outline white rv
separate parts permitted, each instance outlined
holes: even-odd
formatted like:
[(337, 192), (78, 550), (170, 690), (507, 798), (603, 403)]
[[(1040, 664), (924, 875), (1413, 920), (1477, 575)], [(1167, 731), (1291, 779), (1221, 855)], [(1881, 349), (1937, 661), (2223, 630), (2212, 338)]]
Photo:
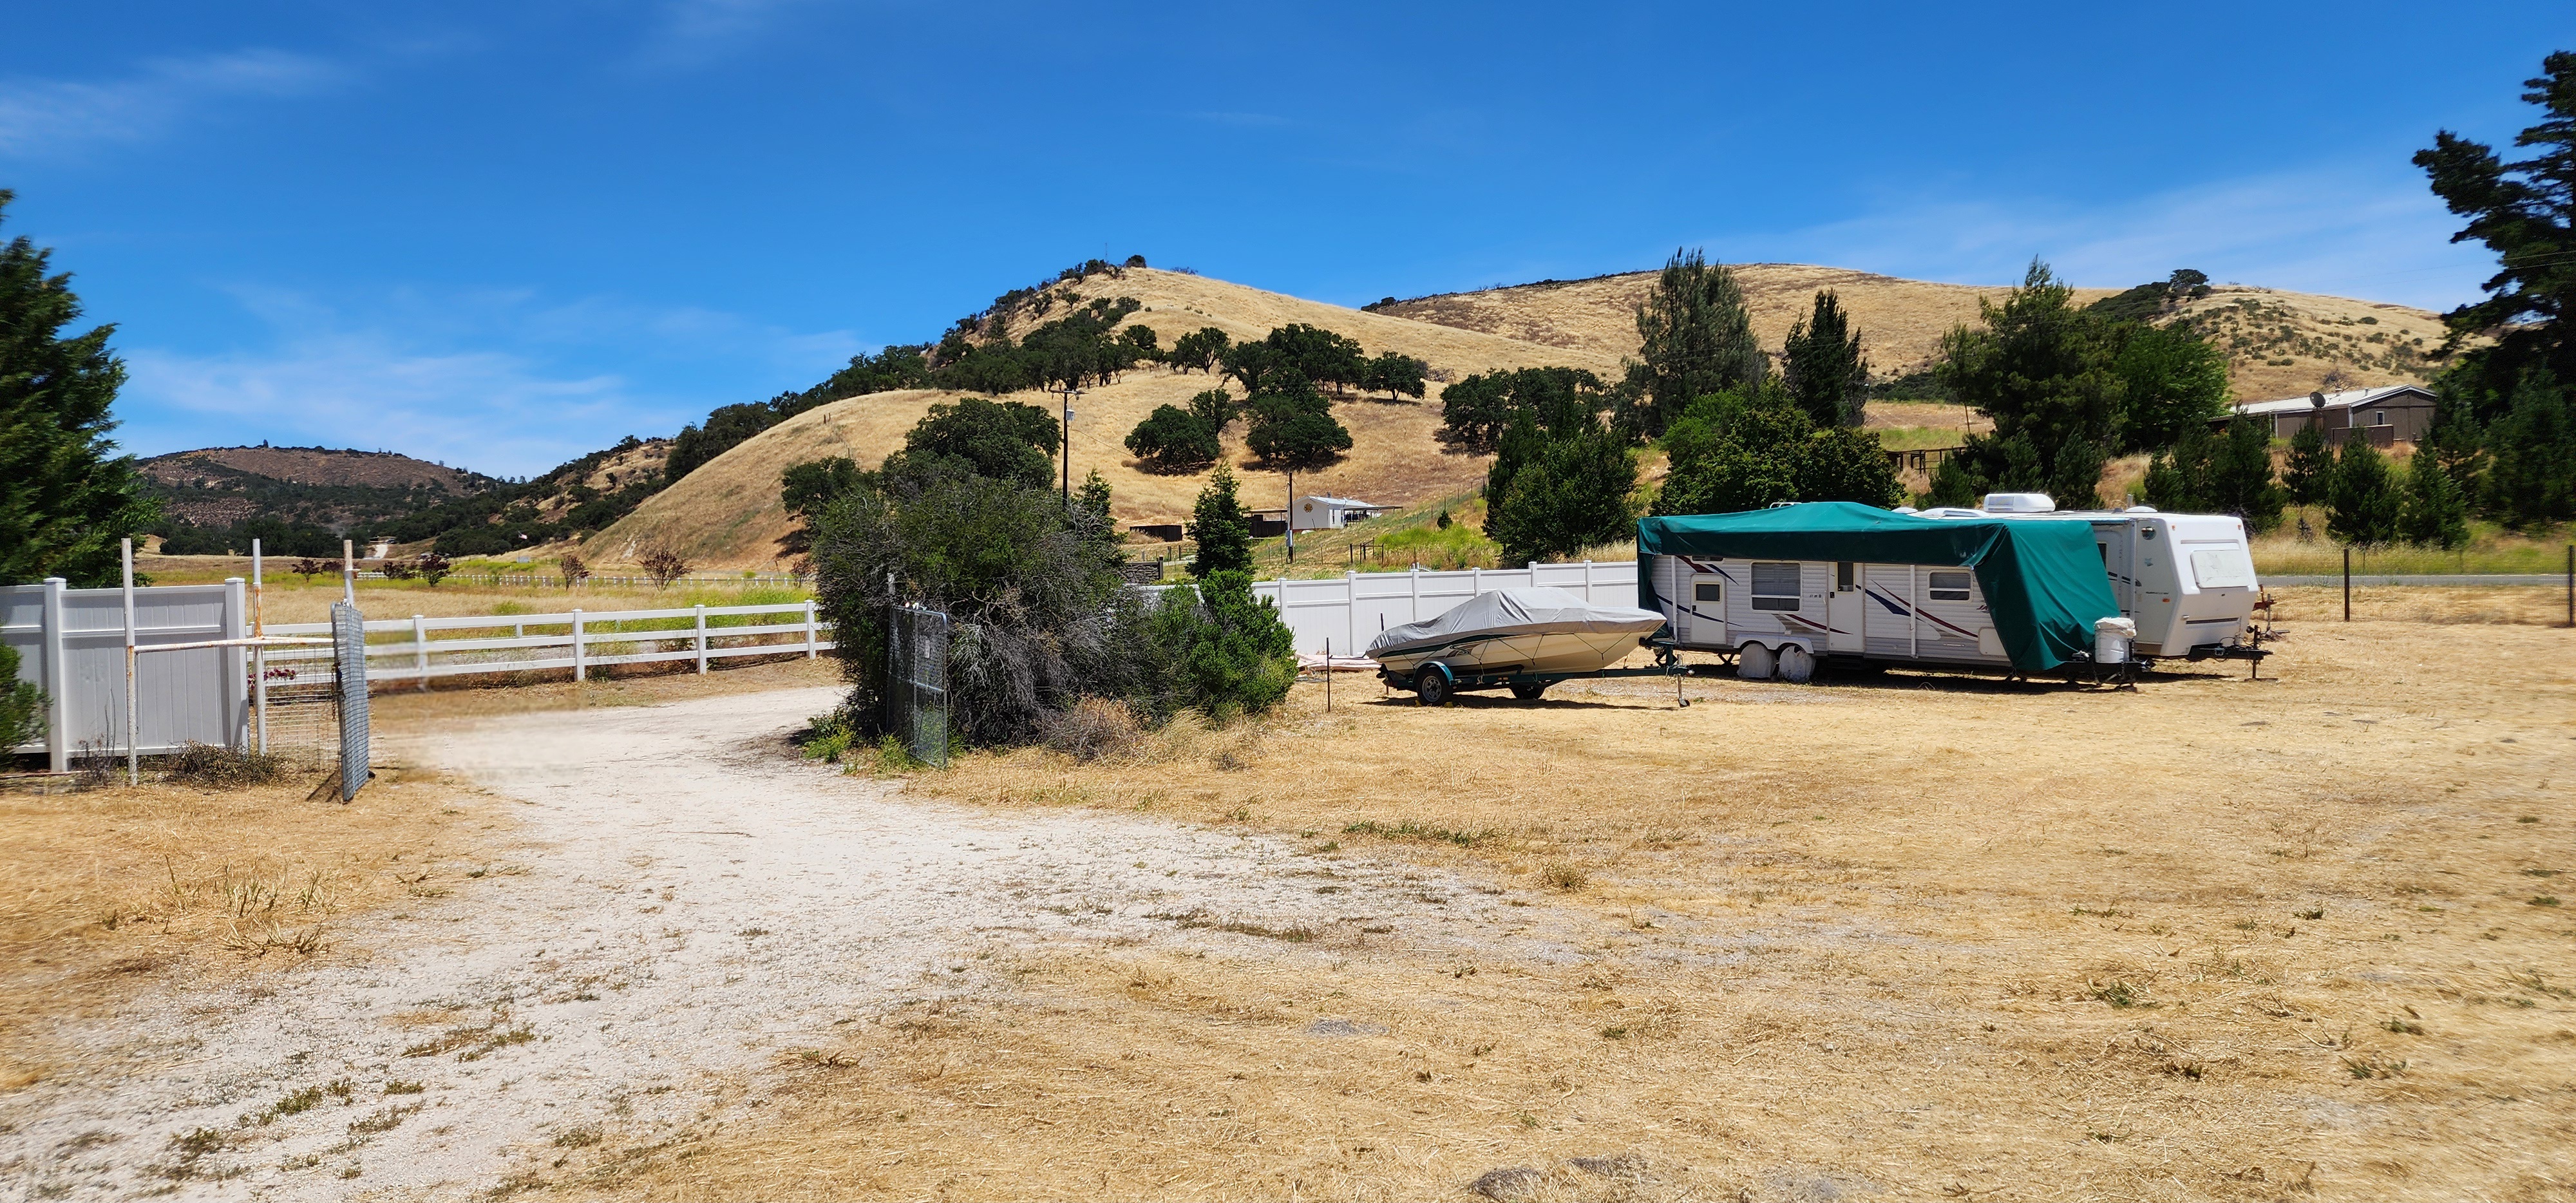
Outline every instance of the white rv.
[[(2090, 656), (2093, 621), (2115, 612), (2136, 622), (2136, 659), (2250, 654), (2245, 638), (2258, 591), (2240, 520), (2224, 516), (2058, 512), (2044, 495), (1989, 495), (1987, 508), (1938, 510), (1911, 517), (1834, 503), (1699, 520), (1648, 519), (1641, 523), (1641, 602), (1666, 614), (1670, 648), (1734, 654), (1740, 676), (1805, 681), (1823, 658), (2011, 672), (2041, 671)], [(2060, 535), (2002, 552), (1975, 550), (1968, 539), (1944, 540), (1925, 521), (1960, 523), (1959, 534), (1990, 530), (1997, 518), (2019, 523), (2086, 523), (2096, 556), (2083, 558), (2079, 545)], [(2025, 570), (1998, 575), (2014, 595), (1999, 617), (1977, 563), (1992, 555), (2014, 555)]]

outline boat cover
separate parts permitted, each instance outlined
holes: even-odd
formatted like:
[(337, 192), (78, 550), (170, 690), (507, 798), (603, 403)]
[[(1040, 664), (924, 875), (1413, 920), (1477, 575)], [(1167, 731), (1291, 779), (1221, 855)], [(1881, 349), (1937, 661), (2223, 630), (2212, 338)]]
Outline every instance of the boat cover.
[(1662, 613), (1662, 600), (1641, 557), (1659, 554), (1745, 560), (1840, 561), (1973, 568), (1999, 636), (2016, 670), (2050, 670), (2092, 646), (2095, 619), (2121, 616), (2089, 523), (2078, 520), (1929, 519), (1847, 502), (1815, 502), (1740, 513), (1643, 518), (1639, 525), (1639, 604)]
[(1388, 629), (1371, 642), (1367, 651), (1373, 658), (1384, 652), (1500, 634), (1591, 633), (1631, 632), (1641, 635), (1654, 631), (1664, 623), (1660, 612), (1591, 603), (1578, 594), (1559, 588), (1534, 587), (1501, 590), (1480, 594), (1431, 619)]

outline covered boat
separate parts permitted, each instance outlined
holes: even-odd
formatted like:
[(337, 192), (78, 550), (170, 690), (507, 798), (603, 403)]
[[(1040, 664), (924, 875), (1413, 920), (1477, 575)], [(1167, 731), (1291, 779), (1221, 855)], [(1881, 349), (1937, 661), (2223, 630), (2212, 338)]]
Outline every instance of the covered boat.
[(1665, 622), (1659, 611), (1596, 604), (1564, 589), (1539, 587), (1502, 590), (1481, 594), (1434, 618), (1388, 629), (1369, 645), (1368, 653), (1392, 680), (1414, 681), (1426, 665), (1439, 664), (1454, 678), (1562, 676), (1597, 672), (1621, 660)]

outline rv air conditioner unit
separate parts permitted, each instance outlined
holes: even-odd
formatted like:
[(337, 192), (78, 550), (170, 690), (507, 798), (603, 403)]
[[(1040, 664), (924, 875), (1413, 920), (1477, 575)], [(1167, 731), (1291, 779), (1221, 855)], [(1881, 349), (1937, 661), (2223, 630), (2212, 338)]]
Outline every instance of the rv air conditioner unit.
[(1990, 493), (1985, 496), (1982, 507), (1987, 513), (1995, 514), (2049, 513), (2056, 510), (2056, 504), (2049, 495), (2037, 493)]

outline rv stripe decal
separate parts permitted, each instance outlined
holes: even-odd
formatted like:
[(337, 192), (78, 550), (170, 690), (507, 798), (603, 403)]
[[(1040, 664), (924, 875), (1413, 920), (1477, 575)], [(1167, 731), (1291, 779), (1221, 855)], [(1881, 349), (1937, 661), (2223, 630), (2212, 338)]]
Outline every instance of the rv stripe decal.
[[(1919, 610), (1919, 617), (1958, 634), (1963, 638), (1974, 639), (1974, 635), (1932, 613), (1927, 609)], [(1908, 610), (1896, 600), (1874, 591), (1867, 591), (1867, 596), (1877, 599), (1893, 614), (1901, 616), (1908, 616)]]

